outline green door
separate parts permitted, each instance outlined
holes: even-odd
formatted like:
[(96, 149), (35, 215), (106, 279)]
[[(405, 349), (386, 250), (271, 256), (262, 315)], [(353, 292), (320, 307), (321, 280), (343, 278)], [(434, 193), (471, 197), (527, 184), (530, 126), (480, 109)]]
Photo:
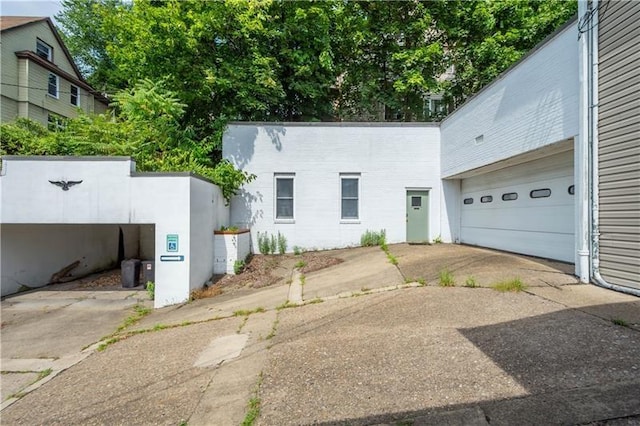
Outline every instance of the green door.
[(419, 191), (413, 190), (407, 190), (406, 203), (407, 212), (406, 216), (407, 242), (410, 243), (429, 243), (429, 238), (428, 223), (429, 219), (428, 212), (428, 205), (429, 191), (423, 190)]

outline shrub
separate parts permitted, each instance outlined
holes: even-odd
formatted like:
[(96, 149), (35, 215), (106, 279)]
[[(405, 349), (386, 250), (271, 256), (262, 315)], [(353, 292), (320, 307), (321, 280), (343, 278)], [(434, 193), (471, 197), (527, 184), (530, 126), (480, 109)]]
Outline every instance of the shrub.
[(259, 250), (261, 254), (270, 254), (270, 242), (268, 234), (266, 232), (262, 233), (258, 232), (257, 237)]
[(287, 248), (287, 241), (286, 237), (279, 232), (278, 231), (277, 237), (278, 251), (281, 255), (285, 253)]
[(234, 263), (234, 273), (237, 275), (241, 273), (244, 270), (245, 266), (245, 261), (243, 260), (236, 260)]
[(373, 246), (384, 245), (386, 242), (386, 230), (383, 229), (379, 232), (368, 230), (361, 236), (361, 246)]

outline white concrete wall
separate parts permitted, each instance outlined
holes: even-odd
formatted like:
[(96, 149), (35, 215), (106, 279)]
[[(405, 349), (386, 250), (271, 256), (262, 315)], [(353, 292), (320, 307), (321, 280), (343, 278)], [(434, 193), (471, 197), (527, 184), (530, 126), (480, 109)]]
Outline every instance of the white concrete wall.
[[(577, 29), (576, 24), (570, 25), (480, 92), (441, 123), (442, 153), (442, 177), (448, 177), (573, 137), (578, 134), (579, 100)], [(481, 134), (483, 139), (480, 144), (475, 141)]]
[[(134, 173), (134, 163), (127, 158), (74, 157), (29, 157), (25, 158), (5, 157), (0, 177), (0, 223), (5, 224), (120, 224), (123, 228), (126, 257), (140, 256), (147, 259), (155, 255), (156, 273), (156, 307), (182, 302), (188, 299), (191, 290), (202, 284), (211, 276), (213, 269), (213, 231), (223, 225), (228, 225), (229, 208), (225, 206), (220, 190), (214, 185), (187, 174)], [(24, 257), (20, 257), (19, 245), (12, 236), (2, 233), (2, 260), (7, 257), (23, 259), (23, 263), (15, 268), (24, 268)], [(168, 253), (166, 243), (168, 234), (179, 235), (179, 251)], [(80, 184), (70, 187), (66, 192), (48, 181), (83, 180)], [(7, 284), (5, 289), (6, 264), (2, 271), (2, 294), (8, 294), (15, 286)], [(97, 259), (103, 256), (101, 251), (87, 246), (83, 249)], [(117, 256), (118, 226), (115, 225), (115, 249), (109, 244), (109, 252)], [(184, 256), (181, 261), (168, 261), (162, 257), (168, 255)], [(105, 242), (96, 234), (94, 241), (96, 248)], [(49, 254), (49, 245), (43, 243), (42, 256)], [(42, 269), (39, 276), (48, 278), (52, 272)], [(39, 247), (35, 239), (29, 243)], [(138, 225), (144, 225), (141, 232)]]
[(245, 260), (251, 251), (250, 232), (246, 232), (239, 234), (216, 234), (214, 240), (215, 247), (214, 251), (215, 253), (214, 274), (235, 274), (234, 266), (237, 260)]
[[(429, 231), (432, 239), (441, 235), (441, 217), (440, 144), (438, 127), (429, 125), (406, 125), (353, 123), (230, 124), (223, 140), (223, 156), (239, 168), (257, 175), (257, 179), (244, 187), (243, 191), (231, 201), (231, 225), (251, 228), (253, 251), (257, 252), (257, 232), (281, 233), (288, 239), (288, 252), (295, 247), (324, 249), (359, 245), (361, 235), (367, 230), (386, 229), (388, 241), (392, 243), (406, 241), (406, 189), (430, 189), (430, 214)], [(275, 221), (274, 173), (295, 173), (294, 221)], [(360, 217), (358, 221), (342, 221), (340, 210), (341, 200), (340, 173), (360, 173)]]

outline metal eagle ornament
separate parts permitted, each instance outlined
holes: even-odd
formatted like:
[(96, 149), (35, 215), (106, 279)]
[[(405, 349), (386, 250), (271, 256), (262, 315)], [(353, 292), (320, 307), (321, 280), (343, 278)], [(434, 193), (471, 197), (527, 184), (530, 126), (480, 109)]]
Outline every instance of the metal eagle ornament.
[(79, 184), (83, 182), (83, 180), (75, 181), (63, 181), (65, 180), (57, 181), (53, 181), (49, 180), (50, 183), (59, 187), (64, 191), (68, 191), (70, 187)]

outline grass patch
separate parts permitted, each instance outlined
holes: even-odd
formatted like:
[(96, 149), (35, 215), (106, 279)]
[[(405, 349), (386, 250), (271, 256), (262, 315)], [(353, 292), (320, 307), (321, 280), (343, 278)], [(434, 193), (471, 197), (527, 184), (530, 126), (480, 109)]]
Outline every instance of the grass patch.
[(367, 247), (368, 246), (376, 246), (385, 244), (386, 240), (386, 231), (387, 230), (383, 229), (378, 232), (369, 230), (366, 230), (364, 234), (362, 234), (361, 239), (361, 246)]
[(300, 274), (299, 280), (300, 278), (300, 283), (303, 287), (306, 283), (306, 276), (304, 274)]
[(40, 371), (34, 383), (43, 379), (48, 376), (52, 373), (52, 369), (50, 368), (48, 368), (48, 369)]
[(280, 305), (277, 306), (276, 309), (278, 311), (285, 309), (298, 307), (299, 305), (295, 303), (293, 303), (288, 300), (285, 301), (285, 302)]
[(398, 261), (396, 257), (390, 253), (388, 251), (387, 253), (387, 257), (389, 261), (392, 265), (396, 266), (398, 265)]
[(246, 324), (249, 318), (248, 314), (247, 316), (244, 317), (242, 321), (239, 325), (237, 331), (238, 335), (242, 330), (243, 328)]
[(417, 280), (418, 284), (421, 286), (426, 286), (426, 280), (424, 278), (420, 277)]
[(473, 276), (469, 276), (466, 280), (464, 286), (470, 288), (475, 288), (479, 287), (474, 277)]
[(252, 395), (247, 405), (247, 412), (241, 426), (252, 426), (255, 422), (259, 416), (260, 412), (261, 401), (259, 397), (259, 392), (263, 379), (263, 374), (262, 371), (259, 375)]
[(261, 313), (267, 311), (262, 307), (258, 307), (252, 310), (240, 310), (234, 311), (233, 316), (248, 316), (255, 313)]
[(322, 303), (325, 301), (321, 298), (317, 297), (307, 302), (307, 304), (315, 304)]
[(300, 269), (304, 268), (307, 264), (307, 262), (303, 260), (299, 260), (299, 261), (295, 263), (294, 268)]
[(527, 287), (521, 280), (519, 277), (517, 277), (511, 280), (499, 282), (493, 285), (492, 284), (492, 288), (500, 292), (517, 292), (524, 291)]
[(439, 272), (439, 285), (443, 287), (451, 287), (455, 286), (455, 280), (453, 275), (452, 272), (447, 269), (444, 269)]
[(617, 318), (613, 319), (611, 319), (611, 322), (615, 325), (621, 326), (624, 327), (628, 327), (629, 325), (625, 320)]

